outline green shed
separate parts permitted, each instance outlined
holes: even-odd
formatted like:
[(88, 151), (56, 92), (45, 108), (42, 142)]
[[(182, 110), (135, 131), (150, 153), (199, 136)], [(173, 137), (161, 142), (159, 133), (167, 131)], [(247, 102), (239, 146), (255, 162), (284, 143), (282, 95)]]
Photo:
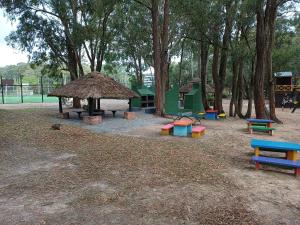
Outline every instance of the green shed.
[(193, 83), (193, 87), (191, 91), (184, 96), (184, 108), (185, 110), (189, 109), (193, 113), (205, 112), (204, 107), (202, 101), (201, 87), (200, 87), (199, 83)]
[(178, 105), (179, 103), (179, 88), (178, 86), (174, 86), (173, 88), (166, 92), (165, 97), (165, 113), (168, 114), (177, 114), (179, 111), (180, 110)]
[(143, 108), (154, 107), (154, 99), (155, 95), (153, 91), (150, 90), (146, 87), (142, 87), (134, 90), (136, 92), (140, 95), (140, 98), (138, 98), (132, 99), (132, 103), (131, 103), (133, 107), (139, 107)]

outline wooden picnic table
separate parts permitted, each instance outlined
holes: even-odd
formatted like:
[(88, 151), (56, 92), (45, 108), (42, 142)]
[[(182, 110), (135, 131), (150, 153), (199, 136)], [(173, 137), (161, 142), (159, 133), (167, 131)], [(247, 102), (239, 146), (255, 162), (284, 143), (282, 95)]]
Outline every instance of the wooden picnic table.
[(260, 152), (263, 151), (282, 152), (284, 152), (286, 155), (286, 159), (295, 161), (298, 159), (298, 155), (297, 152), (300, 151), (300, 145), (296, 143), (286, 142), (281, 142), (265, 140), (253, 139), (251, 141), (251, 147), (255, 149), (254, 150), (255, 156), (260, 156)]
[(265, 119), (261, 119), (249, 118), (251, 119), (247, 119), (248, 124), (248, 128), (253, 125), (262, 125), (270, 128), (271, 126), (272, 128), (272, 123), (274, 123), (274, 121), (273, 120)]
[(188, 136), (188, 134), (192, 133), (192, 124), (193, 122), (189, 120), (178, 120), (173, 123), (174, 126), (173, 131), (173, 135), (176, 136)]
[(217, 120), (218, 110), (206, 110), (205, 118), (211, 120)]

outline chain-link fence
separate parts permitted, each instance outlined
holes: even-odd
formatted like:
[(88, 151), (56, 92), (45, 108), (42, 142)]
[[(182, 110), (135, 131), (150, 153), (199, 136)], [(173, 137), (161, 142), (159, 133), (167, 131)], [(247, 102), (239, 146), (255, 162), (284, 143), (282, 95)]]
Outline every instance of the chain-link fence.
[(23, 82), (21, 77), (17, 81), (12, 79), (5, 79), (1, 77), (0, 94), (1, 98), (0, 100), (0, 104), (6, 104), (29, 103), (41, 103), (45, 102), (49, 103), (54, 102), (58, 102), (58, 99), (55, 97), (48, 97), (47, 94), (60, 85), (59, 82), (52, 80), (47, 77), (41, 77), (34, 85)]

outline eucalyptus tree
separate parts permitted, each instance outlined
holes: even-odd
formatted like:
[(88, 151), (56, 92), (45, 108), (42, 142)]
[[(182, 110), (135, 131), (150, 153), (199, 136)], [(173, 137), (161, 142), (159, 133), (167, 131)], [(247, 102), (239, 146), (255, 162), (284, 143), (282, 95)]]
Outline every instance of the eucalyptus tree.
[(181, 30), (182, 34), (182, 49), (181, 53), (184, 53), (183, 47), (187, 48), (191, 47), (196, 50), (195, 53), (197, 57), (198, 61), (197, 75), (201, 80), (202, 98), (205, 108), (209, 107), (208, 106), (206, 98), (207, 69), (208, 63), (209, 47), (212, 42), (209, 36), (209, 32), (211, 20), (213, 20), (214, 15), (212, 12), (212, 2), (207, 0), (201, 1), (196, 1), (188, 0), (186, 1), (176, 1), (176, 13), (180, 15), (179, 19), (184, 26)]
[[(248, 1), (244, 0), (238, 2), (237, 9), (237, 13), (233, 28), (234, 32), (233, 37), (231, 41), (231, 53), (232, 71), (233, 75), (231, 89), (232, 87), (232, 93), (229, 110), (229, 115), (232, 116), (238, 115), (241, 118), (250, 117), (252, 112), (253, 92), (253, 77), (255, 62), (255, 50), (254, 46), (255, 42), (255, 38), (252, 36), (255, 32), (255, 14), (251, 6)], [(245, 115), (242, 114), (243, 99), (246, 95), (248, 99), (248, 109)]]
[(115, 9), (120, 1), (116, 0), (87, 0), (85, 1), (79, 1), (78, 8), (80, 12), (80, 21), (77, 25), (78, 31), (78, 37), (85, 51), (87, 57), (89, 61), (91, 71), (101, 71), (105, 55), (107, 52), (108, 47), (112, 42), (117, 32), (112, 25), (114, 21), (113, 17), (115, 13)]
[(143, 84), (143, 75), (144, 71), (150, 68), (153, 64), (152, 54), (151, 31), (151, 16), (147, 8), (142, 6), (139, 3), (133, 2), (124, 1), (116, 7), (115, 13), (113, 16), (113, 21), (112, 26), (119, 32), (115, 36), (111, 44), (111, 48), (116, 56), (116, 60), (118, 60), (122, 66), (126, 67), (128, 71), (134, 71), (136, 81), (139, 86)]
[[(285, 3), (291, 2), (295, 2), (297, 1), (279, 0), (255, 0), (255, 8), (257, 21), (256, 30), (256, 46), (257, 60), (255, 72), (254, 83), (254, 101), (256, 113), (256, 118), (264, 118), (268, 117), (278, 122), (280, 122), (276, 116), (275, 111), (275, 99), (274, 82), (272, 68), (272, 52), (274, 45), (275, 24), (279, 7), (283, 7)], [(265, 108), (264, 87), (264, 82), (266, 78), (267, 83), (267, 87), (269, 96), (269, 111)]]
[(81, 63), (80, 46), (78, 42), (78, 34), (76, 31), (76, 25), (78, 18), (77, 1), (60, 1), (56, 0), (50, 1), (46, 1), (42, 0), (38, 1), (25, 1), (18, 0), (14, 1), (1, 1), (1, 7), (5, 8), (7, 14), (11, 20), (18, 20), (18, 24), (17, 29), (10, 34), (7, 40), (11, 45), (29, 53), (31, 62), (36, 63), (42, 63), (46, 62), (54, 67), (60, 67), (69, 71), (72, 80), (76, 79), (78, 76), (83, 75), (83, 71)]

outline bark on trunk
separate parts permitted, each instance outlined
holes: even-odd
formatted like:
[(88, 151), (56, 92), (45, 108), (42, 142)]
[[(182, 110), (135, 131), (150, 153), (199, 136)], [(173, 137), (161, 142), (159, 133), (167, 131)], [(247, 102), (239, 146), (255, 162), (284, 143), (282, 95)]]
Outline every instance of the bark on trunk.
[(264, 68), (265, 60), (265, 52), (264, 48), (265, 40), (264, 14), (264, 6), (263, 1), (259, 0), (257, 0), (257, 4), (256, 13), (257, 17), (256, 38), (256, 53), (257, 57), (256, 64), (254, 80), (254, 101), (256, 114), (256, 118), (260, 119), (265, 118), (266, 118), (265, 108), (264, 89), (264, 76), (265, 72)]
[(214, 107), (216, 110), (220, 110), (222, 107), (222, 95), (219, 81), (218, 76), (219, 52), (219, 48), (218, 43), (215, 43), (214, 45), (213, 54), (212, 71), (212, 75), (215, 87), (215, 102)]
[(223, 112), (222, 99), (223, 92), (224, 88), (224, 83), (225, 81), (227, 64), (228, 54), (229, 45), (231, 38), (232, 27), (233, 21), (233, 12), (234, 2), (229, 0), (228, 4), (225, 5), (226, 9), (226, 14), (225, 29), (223, 37), (223, 41), (222, 45), (220, 61), (219, 74), (219, 91), (218, 95), (222, 97), (218, 99), (217, 108), (218, 112)]
[(151, 9), (152, 17), (152, 28), (153, 48), (153, 56), (154, 64), (155, 84), (156, 85), (155, 92), (155, 98), (156, 114), (160, 116), (161, 114), (162, 116), (163, 109), (163, 105), (161, 93), (162, 93), (161, 86), (161, 73), (160, 69), (161, 65), (160, 49), (159, 34), (159, 20), (158, 22), (159, 17), (159, 13), (158, 0), (152, 0), (152, 11)]
[(252, 114), (253, 95), (253, 86), (254, 80), (255, 68), (254, 70), (255, 66), (255, 59), (256, 58), (252, 59), (251, 68), (251, 73), (250, 82), (248, 88), (248, 103), (247, 112), (245, 116), (245, 118), (250, 118)]
[(229, 112), (229, 116), (234, 117), (232, 116), (236, 116), (236, 109), (234, 109), (234, 106), (236, 106), (237, 93), (237, 89), (238, 71), (238, 64), (237, 60), (233, 57), (233, 62), (232, 69), (233, 73), (232, 84), (232, 94), (230, 103)]
[(207, 85), (207, 73), (208, 55), (209, 47), (207, 43), (202, 41), (201, 44), (201, 76), (200, 74), (201, 80), (202, 98), (205, 109), (207, 109), (209, 108), (207, 100), (206, 83)]
[(243, 101), (244, 93), (244, 81), (243, 70), (244, 62), (243, 58), (241, 58), (239, 59), (238, 74), (238, 78), (237, 87), (238, 85), (237, 99), (236, 104), (237, 102), (236, 108), (236, 112), (239, 117), (240, 118), (244, 118), (244, 116), (242, 114)]
[(166, 89), (166, 85), (168, 74), (168, 56), (169, 26), (169, 0), (164, 0), (163, 18), (163, 22), (162, 26), (161, 33), (159, 32), (160, 28), (159, 19), (159, 0), (151, 0), (152, 6), (151, 10), (152, 14), (152, 27), (153, 43), (154, 63), (154, 67), (156, 87), (156, 94), (155, 98), (156, 108), (156, 115), (163, 116), (164, 112), (165, 93)]
[(181, 86), (182, 69), (183, 56), (184, 52), (184, 45), (185, 41), (183, 38), (181, 45), (181, 51), (180, 58), (179, 71), (178, 84), (180, 88)]
[(274, 43), (275, 23), (277, 11), (277, 1), (275, 0), (269, 0), (267, 3), (265, 17), (266, 43), (265, 47), (266, 49), (266, 65), (265, 63), (266, 68), (265, 73), (266, 71), (266, 78), (268, 82), (269, 107), (269, 113), (270, 119), (271, 119), (277, 122), (282, 122), (276, 117), (275, 106), (275, 97), (274, 82), (272, 68), (272, 50)]

